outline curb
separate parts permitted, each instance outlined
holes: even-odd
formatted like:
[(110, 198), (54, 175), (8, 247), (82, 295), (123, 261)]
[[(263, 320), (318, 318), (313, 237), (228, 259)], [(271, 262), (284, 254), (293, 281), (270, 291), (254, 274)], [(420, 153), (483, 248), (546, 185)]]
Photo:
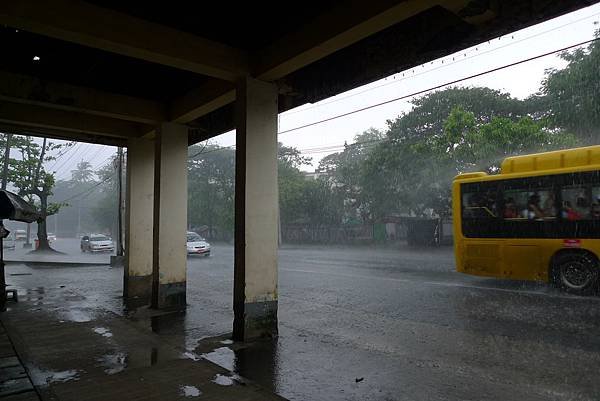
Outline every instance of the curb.
[(110, 262), (97, 262), (93, 263), (89, 262), (66, 262), (44, 261), (29, 261), (25, 260), (21, 261), (12, 261), (4, 261), (5, 264), (21, 264), (37, 266), (60, 267), (80, 267), (103, 266), (110, 266)]

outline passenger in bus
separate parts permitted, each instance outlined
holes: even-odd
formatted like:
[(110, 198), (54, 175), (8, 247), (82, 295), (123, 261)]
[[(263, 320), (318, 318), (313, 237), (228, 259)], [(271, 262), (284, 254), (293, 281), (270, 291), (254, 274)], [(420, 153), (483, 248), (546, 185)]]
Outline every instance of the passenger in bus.
[(563, 205), (562, 217), (566, 219), (571, 221), (575, 220), (579, 220), (583, 217), (578, 211), (574, 209), (569, 201), (565, 201), (564, 200)]
[(580, 191), (577, 195), (575, 204), (577, 208), (585, 208), (589, 207), (588, 201), (585, 192), (581, 191)]
[(524, 217), (531, 219), (540, 219), (544, 217), (544, 214), (540, 206), (540, 198), (537, 193), (529, 196), (528, 202), (527, 209), (524, 210)]
[(555, 217), (556, 215), (555, 197), (554, 192), (550, 191), (549, 193), (548, 191), (548, 196), (544, 202), (543, 211), (544, 216), (547, 217)]
[(510, 197), (505, 200), (504, 218), (517, 218), (518, 216), (517, 206), (516, 205), (513, 198), (511, 197)]
[(592, 204), (591, 211), (591, 217), (594, 219), (600, 219), (600, 196), (599, 194), (596, 198), (595, 202)]

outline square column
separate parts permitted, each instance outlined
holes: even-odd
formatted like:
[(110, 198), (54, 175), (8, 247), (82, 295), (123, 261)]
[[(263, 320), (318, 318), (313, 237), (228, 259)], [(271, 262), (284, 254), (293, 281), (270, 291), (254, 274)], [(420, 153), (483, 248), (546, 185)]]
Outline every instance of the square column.
[(187, 179), (188, 131), (186, 126), (173, 123), (163, 123), (156, 130), (155, 148), (154, 191), (154, 209), (152, 289), (152, 308), (181, 308), (186, 306), (186, 282), (187, 260), (186, 240), (187, 230)]
[(126, 246), (124, 276), (124, 298), (127, 304), (133, 306), (148, 305), (151, 299), (152, 289), (152, 264), (154, 189), (154, 142), (149, 140), (133, 138), (128, 141), (127, 159), (126, 204), (126, 225), (125, 242)]
[(235, 340), (245, 340), (260, 337), (277, 335), (277, 279), (278, 223), (277, 123), (278, 113), (278, 93), (276, 85), (245, 77), (238, 83), (236, 101), (236, 164), (235, 221), (234, 292), (234, 321), (233, 334)]

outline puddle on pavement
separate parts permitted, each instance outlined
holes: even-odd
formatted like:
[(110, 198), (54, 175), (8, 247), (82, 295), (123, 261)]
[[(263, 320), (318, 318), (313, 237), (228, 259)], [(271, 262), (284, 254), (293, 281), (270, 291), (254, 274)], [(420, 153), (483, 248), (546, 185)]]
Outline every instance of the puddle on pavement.
[(230, 386), (234, 384), (234, 380), (233, 377), (219, 374), (218, 373), (212, 381), (213, 382), (219, 385), (224, 386)]
[(249, 343), (236, 343), (231, 340), (213, 337), (199, 342), (195, 350), (183, 353), (182, 356), (195, 360), (199, 356), (222, 367), (233, 373), (229, 375), (217, 375), (213, 382), (220, 385), (245, 384), (243, 377), (247, 378), (272, 391), (277, 391), (277, 377), (279, 372), (278, 359), (278, 339), (257, 341)]
[(113, 336), (109, 329), (102, 327), (96, 327), (92, 330), (96, 333), (103, 336), (104, 337), (109, 338)]
[(203, 394), (202, 393), (198, 388), (194, 386), (185, 385), (180, 387), (180, 393), (185, 397), (197, 397)]
[(181, 354), (181, 355), (183, 359), (190, 359), (194, 361), (197, 361), (201, 359), (201, 357), (190, 351), (187, 351)]
[(73, 308), (75, 309), (70, 309), (62, 310), (60, 313), (62, 320), (81, 323), (82, 322), (90, 322), (93, 318), (91, 314), (85, 310), (79, 309)]
[(105, 355), (99, 358), (98, 357), (99, 366), (103, 367), (106, 374), (111, 375), (119, 373), (126, 369), (127, 365), (127, 354), (123, 352), (118, 353)]
[(79, 380), (79, 371), (74, 369), (73, 370), (57, 371), (46, 370), (41, 368), (33, 367), (29, 369), (29, 373), (32, 381), (35, 386), (46, 386), (53, 383), (60, 382), (65, 382), (73, 380)]
[(236, 367), (236, 357), (235, 352), (231, 349), (227, 347), (220, 347), (209, 353), (201, 354), (201, 358), (202, 357), (230, 371), (234, 371)]

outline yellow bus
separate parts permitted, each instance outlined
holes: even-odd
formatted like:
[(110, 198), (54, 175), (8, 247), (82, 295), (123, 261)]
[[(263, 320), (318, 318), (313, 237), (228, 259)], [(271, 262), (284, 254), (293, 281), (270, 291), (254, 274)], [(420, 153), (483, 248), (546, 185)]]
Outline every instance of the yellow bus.
[(452, 189), (454, 242), (457, 271), (473, 275), (512, 279), (550, 282), (572, 293), (586, 294), (595, 290), (598, 283), (600, 248), (600, 145), (506, 158), (502, 163), (499, 175), (481, 172), (460, 174), (454, 179)]

